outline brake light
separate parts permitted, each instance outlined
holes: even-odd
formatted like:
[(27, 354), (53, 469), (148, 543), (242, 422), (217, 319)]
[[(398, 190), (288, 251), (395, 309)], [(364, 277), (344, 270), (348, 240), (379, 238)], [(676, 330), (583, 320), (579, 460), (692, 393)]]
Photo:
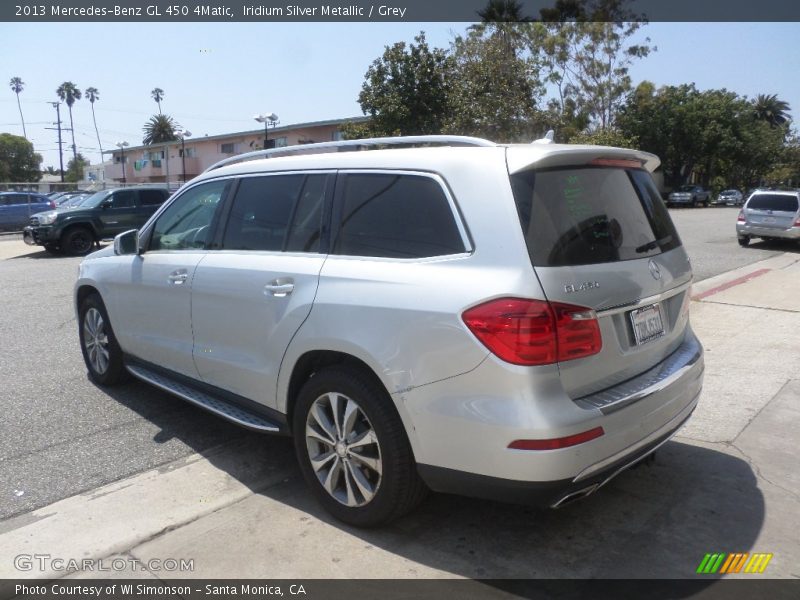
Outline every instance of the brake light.
[(57, 208), (56, 207), (55, 201), (51, 200), (48, 203), (50, 208), (53, 209)]
[(602, 347), (602, 339), (596, 314), (592, 309), (563, 303), (517, 298), (501, 298), (474, 307), (464, 312), (462, 318), (469, 329), (491, 352), (506, 362), (519, 365), (543, 365), (590, 356), (599, 352)]
[(800, 227), (800, 218), (799, 218), (794, 222), (793, 227)]
[(602, 427), (597, 427), (590, 430), (576, 434), (560, 438), (547, 439), (515, 440), (508, 445), (508, 449), (529, 450), (551, 450), (569, 447), (590, 441), (604, 435), (604, 431)]
[(629, 159), (619, 159), (597, 158), (590, 161), (589, 164), (595, 166), (601, 166), (625, 168), (642, 168), (643, 162), (639, 160)]
[(737, 222), (745, 222), (746, 220), (743, 209), (742, 211), (741, 209), (737, 217)]

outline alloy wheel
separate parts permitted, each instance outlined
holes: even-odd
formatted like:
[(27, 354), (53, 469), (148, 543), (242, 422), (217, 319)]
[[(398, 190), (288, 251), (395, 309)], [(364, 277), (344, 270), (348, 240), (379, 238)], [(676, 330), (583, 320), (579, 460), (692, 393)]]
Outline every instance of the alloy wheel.
[(376, 433), (365, 413), (355, 401), (341, 393), (329, 392), (317, 398), (311, 406), (307, 416), (305, 431), (306, 445), (311, 466), (320, 483), (329, 495), (342, 504), (349, 507), (359, 507), (368, 504), (375, 496), (381, 484), (383, 469), (380, 446)]
[(109, 357), (108, 338), (105, 328), (105, 323), (101, 314), (97, 308), (91, 307), (85, 313), (83, 326), (84, 340), (84, 346), (88, 357), (92, 367), (97, 373), (101, 375), (105, 373), (109, 365)]

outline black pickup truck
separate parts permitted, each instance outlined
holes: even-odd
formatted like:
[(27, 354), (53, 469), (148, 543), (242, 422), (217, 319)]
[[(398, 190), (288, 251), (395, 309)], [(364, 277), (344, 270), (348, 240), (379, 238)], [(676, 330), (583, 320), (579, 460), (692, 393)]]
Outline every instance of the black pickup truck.
[(65, 252), (71, 255), (84, 255), (89, 253), (94, 245), (105, 239), (111, 239), (119, 233), (132, 229), (141, 228), (148, 219), (171, 194), (166, 188), (148, 187), (127, 187), (100, 191), (89, 197), (77, 207), (41, 212), (31, 216), (29, 224), (23, 231), (23, 240), (30, 245), (42, 245), (49, 253)]

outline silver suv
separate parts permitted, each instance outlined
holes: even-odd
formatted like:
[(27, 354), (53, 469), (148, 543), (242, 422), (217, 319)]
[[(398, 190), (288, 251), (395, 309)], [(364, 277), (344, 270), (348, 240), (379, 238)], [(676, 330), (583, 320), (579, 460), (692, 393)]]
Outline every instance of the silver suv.
[(659, 162), (654, 155), (626, 149), (551, 144), (501, 145), (473, 138), (435, 136), (365, 140), (270, 150), (223, 161), (183, 187), (140, 230), (119, 234), (113, 245), (83, 260), (75, 290), (81, 348), (92, 380), (111, 386), (129, 374), (248, 428), (293, 436), (302, 473), (319, 501), (337, 518), (362, 527), (384, 523), (411, 510), (431, 490), (557, 507), (588, 494), (665, 443), (686, 422), (697, 404), (702, 385), (703, 352), (689, 325), (690, 262), (650, 174)]
[(736, 229), (738, 242), (743, 247), (747, 246), (753, 237), (759, 237), (765, 240), (780, 239), (800, 240), (800, 192), (794, 191), (756, 191), (748, 199), (737, 218)]

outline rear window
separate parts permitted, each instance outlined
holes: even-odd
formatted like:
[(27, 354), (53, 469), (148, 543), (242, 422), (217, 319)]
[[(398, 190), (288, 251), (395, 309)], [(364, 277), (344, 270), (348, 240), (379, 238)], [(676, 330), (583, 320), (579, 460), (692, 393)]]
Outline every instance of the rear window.
[(588, 168), (575, 168), (523, 172), (510, 176), (521, 225), (534, 266), (563, 266), (604, 263), (638, 259), (666, 252), (682, 244), (649, 172), (636, 169)]
[(798, 200), (796, 196), (777, 194), (760, 194), (752, 196), (747, 205), (748, 209), (768, 210), (784, 212), (796, 212), (798, 209)]

